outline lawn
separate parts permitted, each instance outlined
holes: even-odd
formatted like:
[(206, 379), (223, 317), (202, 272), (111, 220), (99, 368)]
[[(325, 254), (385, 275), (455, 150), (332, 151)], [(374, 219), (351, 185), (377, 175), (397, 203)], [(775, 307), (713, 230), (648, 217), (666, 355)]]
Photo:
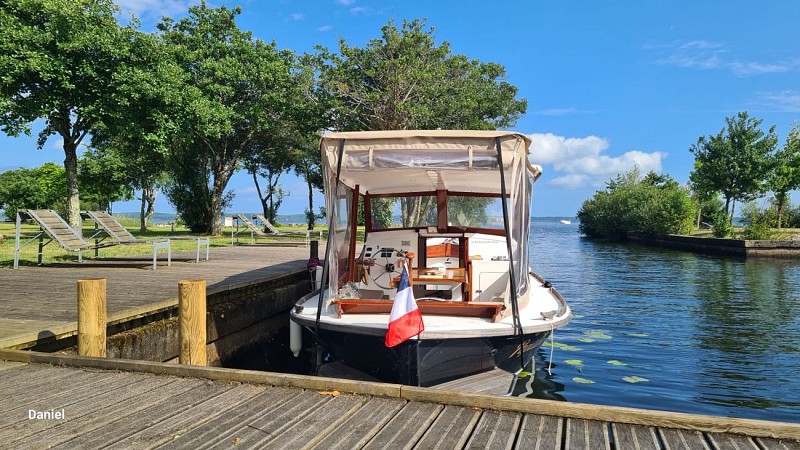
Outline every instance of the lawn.
[[(138, 220), (117, 218), (128, 230), (138, 238), (146, 239), (155, 238), (166, 238), (172, 236), (187, 236), (194, 235), (184, 227), (177, 226), (173, 232), (171, 226), (151, 226), (149, 230), (143, 233), (139, 231)], [(0, 268), (9, 268), (13, 267), (15, 241), (15, 222), (0, 222), (0, 234), (3, 238), (0, 248)], [(132, 244), (100, 248), (99, 253), (100, 258), (113, 258), (129, 256), (152, 256), (152, 244)], [(51, 242), (43, 250), (43, 264), (78, 261), (77, 253), (64, 250), (57, 243)], [(38, 244), (35, 240), (22, 247), (20, 254), (20, 265), (37, 265)], [(236, 228), (224, 227), (222, 235), (211, 237), (210, 246), (215, 247), (231, 246), (231, 232)], [(192, 240), (176, 240), (171, 242), (172, 252), (196, 250), (196, 242)], [(39, 226), (32, 224), (23, 224), (21, 231), (23, 237), (20, 241), (23, 245), (39, 232)], [(298, 240), (296, 236), (278, 236), (267, 238), (258, 238), (257, 243), (272, 242), (286, 240)], [(86, 220), (83, 224), (83, 237), (88, 240), (94, 233), (94, 223)], [(249, 233), (245, 232), (238, 235), (238, 243), (247, 245), (250, 241)], [(94, 251), (83, 251), (83, 259), (94, 259)], [(281, 227), (281, 231), (305, 231), (305, 228)], [(311, 237), (318, 236), (318, 232), (314, 232)], [(327, 236), (325, 232), (323, 239)]]

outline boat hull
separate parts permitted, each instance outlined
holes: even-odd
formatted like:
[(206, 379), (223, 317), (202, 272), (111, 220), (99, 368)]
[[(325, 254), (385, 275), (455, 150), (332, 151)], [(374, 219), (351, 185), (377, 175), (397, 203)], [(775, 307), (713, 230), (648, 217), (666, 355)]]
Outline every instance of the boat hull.
[[(385, 382), (426, 387), (497, 368), (513, 373), (520, 369), (520, 336), (502, 336), (453, 339), (430, 339), (426, 340), (412, 339), (392, 348), (385, 347), (383, 336), (372, 336), (329, 330), (320, 330), (320, 342), (333, 359)], [(550, 331), (523, 335), (523, 360), (527, 365), (536, 350), (550, 336)]]

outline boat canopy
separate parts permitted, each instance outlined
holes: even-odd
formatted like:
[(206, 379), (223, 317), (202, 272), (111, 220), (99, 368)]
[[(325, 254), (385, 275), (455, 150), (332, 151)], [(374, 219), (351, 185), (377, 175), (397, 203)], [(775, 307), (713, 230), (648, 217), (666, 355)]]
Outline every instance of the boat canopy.
[[(515, 171), (522, 169), (530, 172), (537, 179), (542, 169), (528, 162), (530, 139), (523, 134), (506, 131), (442, 130), (401, 130), (333, 133), (321, 139), (323, 164), (327, 177), (336, 176), (339, 148), (343, 144), (343, 154), (339, 181), (352, 189), (358, 184), (360, 193), (370, 195), (444, 190), (458, 192), (500, 193), (500, 177), (497, 160), (497, 143), (502, 147), (504, 169)], [(506, 177), (506, 192), (511, 192), (513, 179)]]
[[(433, 208), (446, 209), (448, 196), (500, 197), (504, 189), (507, 199), (511, 252), (518, 292), (521, 296), (527, 287), (528, 258), (527, 247), (530, 217), (530, 203), (534, 181), (541, 175), (541, 168), (530, 163), (528, 158), (531, 139), (520, 133), (507, 131), (419, 130), (332, 133), (322, 138), (320, 144), (327, 211), (330, 230), (329, 243), (328, 280), (336, 280), (339, 286), (352, 279), (355, 254), (356, 222), (359, 200), (392, 196), (432, 195), (438, 199)], [(448, 222), (440, 210), (435, 228), (438, 233), (464, 232), (462, 228)], [(498, 158), (498, 148), (501, 152), (503, 171)], [(328, 296), (334, 296), (336, 290), (332, 289)], [(503, 190), (501, 180), (506, 182)]]

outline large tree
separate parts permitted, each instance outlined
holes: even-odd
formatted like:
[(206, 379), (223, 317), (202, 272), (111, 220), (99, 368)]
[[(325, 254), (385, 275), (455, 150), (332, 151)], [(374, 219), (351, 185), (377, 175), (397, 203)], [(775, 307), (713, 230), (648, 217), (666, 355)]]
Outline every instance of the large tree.
[(116, 107), (114, 101), (119, 79), (117, 75), (120, 67), (124, 63), (132, 28), (121, 28), (114, 16), (118, 9), (111, 0), (7, 0), (0, 3), (0, 125), (5, 133), (14, 136), (30, 133), (33, 122), (42, 119), (45, 128), (39, 133), (38, 146), (40, 150), (50, 135), (58, 135), (62, 138), (65, 158), (68, 221), (76, 230), (80, 230), (80, 203), (77, 176), (78, 148), (88, 134)]
[(800, 124), (795, 124), (787, 137), (784, 147), (775, 153), (774, 168), (768, 181), (768, 186), (775, 196), (775, 203), (777, 210), (777, 228), (781, 228), (784, 211), (789, 202), (789, 191), (800, 188)]
[[(289, 52), (277, 50), (275, 44), (254, 39), (251, 33), (240, 31), (235, 20), (242, 10), (222, 7), (213, 9), (202, 3), (189, 9), (189, 16), (176, 22), (165, 18), (158, 26), (164, 40), (174, 51), (174, 57), (187, 76), (188, 82), (180, 118), (181, 137), (173, 148), (173, 185), (169, 192), (171, 199), (193, 231), (217, 234), (221, 232), (223, 207), (226, 197), (225, 189), (232, 175), (243, 159), (257, 149), (260, 141), (270, 134), (283, 117), (286, 103), (292, 100), (289, 95), (291, 56)], [(197, 164), (193, 170), (183, 165), (187, 163)]]
[(760, 128), (762, 121), (749, 116), (747, 112), (740, 112), (734, 117), (726, 118), (726, 126), (718, 134), (700, 137), (690, 150), (695, 156), (694, 169), (690, 175), (690, 180), (696, 190), (702, 193), (721, 193), (725, 201), (725, 210), (732, 221), (735, 210), (735, 201), (746, 202), (754, 199), (765, 193), (767, 181), (773, 165), (773, 155), (778, 139), (773, 125), (766, 133)]
[(33, 169), (21, 168), (0, 173), (0, 209), (4, 210), (5, 215), (10, 221), (15, 218), (17, 210), (21, 208), (32, 209), (59, 209), (66, 197), (65, 172), (64, 168), (54, 163), (46, 163), (41, 166)]
[(335, 102), (332, 116), (334, 128), (342, 131), (357, 130), (408, 129), (492, 129), (512, 126), (526, 109), (526, 100), (516, 98), (517, 88), (504, 80), (506, 75), (504, 67), (494, 63), (486, 63), (451, 53), (449, 43), (436, 44), (433, 28), (427, 28), (424, 21), (417, 19), (404, 22), (399, 30), (392, 20), (382, 28), (382, 37), (370, 41), (362, 48), (348, 45), (344, 39), (340, 39), (338, 55), (323, 47), (319, 48), (320, 73), (323, 89)]

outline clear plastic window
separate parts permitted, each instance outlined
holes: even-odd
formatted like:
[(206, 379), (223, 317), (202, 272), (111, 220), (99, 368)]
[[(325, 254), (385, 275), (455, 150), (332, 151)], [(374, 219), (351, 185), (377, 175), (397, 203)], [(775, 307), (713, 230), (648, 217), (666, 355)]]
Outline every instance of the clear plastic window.
[(437, 222), (437, 209), (436, 196), (426, 195), (424, 196), (414, 196), (375, 198), (370, 198), (370, 206), (372, 229), (376, 230), (400, 228), (408, 228), (436, 226)]

